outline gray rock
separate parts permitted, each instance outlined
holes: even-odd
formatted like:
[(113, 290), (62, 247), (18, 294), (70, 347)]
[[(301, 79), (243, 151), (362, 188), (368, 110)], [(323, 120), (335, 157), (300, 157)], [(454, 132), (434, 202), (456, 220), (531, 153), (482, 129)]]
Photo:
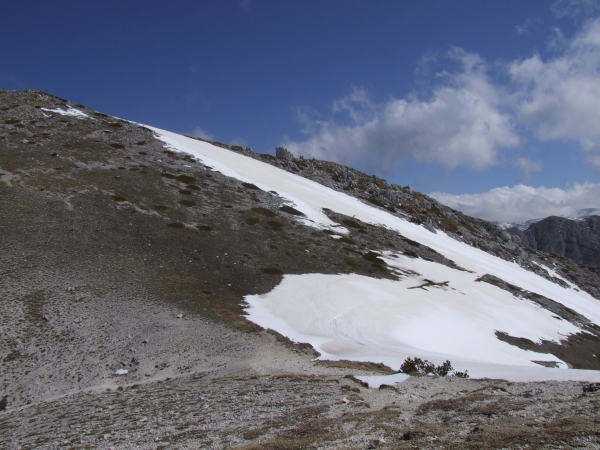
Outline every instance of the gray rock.
[(294, 158), (293, 154), (283, 147), (276, 147), (276, 157), (280, 159), (285, 160), (292, 161)]

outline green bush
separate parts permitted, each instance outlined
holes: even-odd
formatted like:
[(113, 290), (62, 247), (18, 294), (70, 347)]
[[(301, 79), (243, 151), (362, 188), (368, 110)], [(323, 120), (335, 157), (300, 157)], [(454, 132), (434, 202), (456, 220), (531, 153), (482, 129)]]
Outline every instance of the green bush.
[(450, 361), (448, 360), (441, 365), (436, 367), (434, 364), (427, 360), (423, 360), (417, 357), (413, 358), (409, 357), (402, 364), (399, 371), (401, 373), (405, 373), (411, 375), (426, 375), (430, 374), (440, 376), (448, 376), (462, 378), (469, 378), (468, 371), (462, 372), (452, 371), (454, 370)]

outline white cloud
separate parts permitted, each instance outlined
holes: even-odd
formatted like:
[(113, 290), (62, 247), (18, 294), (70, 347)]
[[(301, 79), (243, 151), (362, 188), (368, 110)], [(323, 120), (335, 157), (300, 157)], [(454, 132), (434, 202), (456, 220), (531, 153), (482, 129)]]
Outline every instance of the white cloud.
[(434, 192), (429, 195), (444, 204), (472, 216), (492, 221), (507, 222), (515, 222), (547, 217), (552, 215), (567, 216), (575, 216), (578, 210), (586, 208), (600, 208), (600, 184), (576, 184), (570, 189), (551, 188), (541, 187), (537, 188), (520, 184), (511, 188), (507, 186), (493, 189), (488, 192), (479, 194), (463, 194), (457, 195), (441, 192)]
[(336, 100), (333, 104), (333, 112), (347, 112), (351, 120), (350, 125), (341, 125), (331, 121), (314, 123), (309, 127), (310, 137), (304, 142), (284, 142), (285, 146), (295, 154), (333, 160), (351, 165), (363, 163), (367, 168), (389, 173), (403, 159), (410, 158), (423, 163), (439, 163), (450, 169), (461, 165), (481, 169), (495, 165), (500, 148), (515, 147), (520, 141), (514, 131), (509, 115), (501, 111), (503, 93), (491, 83), (487, 75), (487, 64), (477, 55), (455, 49), (446, 56), (460, 64), (461, 70), (455, 73), (442, 73), (437, 76), (443, 81), (433, 89), (429, 98), (422, 100), (414, 94), (404, 99), (392, 99), (382, 104), (373, 104), (363, 90), (355, 89), (349, 96)]
[[(374, 103), (363, 89), (356, 88), (348, 95), (332, 102), (333, 118), (315, 120), (302, 109), (301, 122), (308, 137), (302, 141), (285, 140), (283, 144), (295, 154), (332, 160), (351, 165), (361, 165), (368, 170), (390, 174), (403, 160), (411, 159), (417, 162), (442, 164), (447, 170), (462, 166), (478, 170), (491, 167), (503, 160), (502, 153), (507, 149), (517, 147), (530, 132), (541, 141), (574, 141), (579, 143), (593, 167), (600, 171), (600, 39), (600, 18), (587, 20), (576, 35), (568, 39), (556, 27), (550, 43), (554, 57), (545, 59), (538, 54), (504, 64), (495, 64), (505, 77), (502, 83), (490, 76), (490, 66), (478, 55), (455, 48), (443, 57), (433, 54), (425, 55), (416, 72), (421, 79), (435, 80), (435, 84), (421, 96), (413, 93), (403, 98), (392, 98), (382, 103)], [(555, 9), (565, 15), (593, 11), (597, 2), (566, 0), (554, 3)], [(432, 75), (431, 68), (437, 63), (457, 63), (460, 69), (453, 71), (443, 70)], [(526, 179), (542, 167), (523, 162), (518, 163)], [(531, 19), (519, 28), (523, 32), (537, 20)], [(340, 114), (348, 115), (346, 123), (340, 120)]]
[(530, 30), (538, 28), (543, 22), (542, 17), (530, 17), (520, 24), (516, 25), (515, 29), (518, 34), (524, 35), (529, 34)]
[(523, 176), (525, 180), (530, 179), (533, 174), (542, 170), (543, 165), (541, 161), (535, 161), (528, 158), (523, 157), (516, 160), (515, 165), (523, 172)]
[(211, 141), (215, 140), (214, 139), (214, 136), (210, 133), (207, 132), (199, 127), (195, 127), (190, 136), (197, 137)]
[(577, 140), (588, 155), (589, 161), (600, 171), (600, 93), (600, 18), (586, 24), (578, 35), (570, 41), (564, 54), (554, 59), (543, 61), (539, 55), (513, 62), (509, 68), (510, 75), (517, 88), (515, 96), (516, 102), (516, 113), (519, 120), (533, 129), (539, 139), (544, 141), (553, 140)]
[(586, 18), (594, 15), (600, 12), (600, 3), (596, 0), (557, 0), (552, 4), (551, 8), (554, 14), (559, 18), (567, 17), (573, 20), (578, 20), (582, 18)]

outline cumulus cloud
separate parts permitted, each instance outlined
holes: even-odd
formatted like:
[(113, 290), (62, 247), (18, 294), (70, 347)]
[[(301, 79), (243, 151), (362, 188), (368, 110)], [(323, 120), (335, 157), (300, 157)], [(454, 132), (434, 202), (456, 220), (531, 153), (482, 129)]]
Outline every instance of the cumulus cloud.
[[(566, 39), (558, 28), (551, 43), (554, 57), (544, 58), (539, 54), (493, 66), (504, 76), (502, 84), (491, 75), (490, 65), (478, 55), (456, 48), (444, 55), (425, 55), (417, 70), (417, 76), (435, 83), (423, 94), (412, 93), (403, 98), (392, 98), (382, 103), (373, 102), (366, 91), (358, 88), (332, 103), (332, 117), (315, 120), (304, 109), (300, 118), (308, 138), (300, 141), (287, 140), (282, 143), (295, 154), (333, 160), (350, 165), (361, 165), (367, 169), (390, 174), (404, 160), (411, 159), (417, 162), (442, 164), (448, 170), (461, 166), (479, 170), (488, 168), (506, 159), (501, 157), (505, 150), (516, 147), (532, 135), (542, 141), (562, 140), (578, 142), (595, 169), (600, 171), (600, 48), (600, 17), (587, 21), (572, 38)], [(569, 11), (588, 11), (592, 3), (584, 1), (564, 1), (555, 4), (565, 15)], [(541, 167), (523, 161), (518, 164), (527, 178)], [(432, 74), (430, 69), (437, 63), (454, 64), (459, 68), (453, 71), (445, 70)]]
[(455, 73), (442, 73), (437, 76), (443, 81), (433, 88), (430, 97), (421, 99), (415, 94), (403, 99), (392, 99), (382, 104), (374, 104), (363, 90), (356, 89), (349, 95), (334, 102), (332, 108), (335, 113), (347, 113), (351, 122), (345, 126), (332, 121), (314, 122), (310, 128), (310, 137), (304, 142), (284, 142), (285, 146), (295, 154), (329, 159), (348, 164), (363, 164), (369, 168), (389, 173), (402, 159), (410, 158), (423, 163), (439, 163), (450, 169), (461, 165), (481, 169), (494, 165), (500, 149), (517, 146), (519, 138), (514, 131), (510, 116), (501, 110), (501, 100), (504, 94), (489, 81), (486, 62), (477, 55), (456, 48), (446, 56), (460, 64), (461, 70)]
[(515, 95), (517, 99), (516, 112), (519, 121), (531, 127), (539, 139), (546, 141), (551, 140), (574, 140), (579, 142), (588, 155), (589, 161), (600, 171), (600, 88), (600, 87), (600, 18), (587, 23), (576, 37), (572, 39), (563, 55), (544, 62), (539, 55), (513, 62), (509, 68), (512, 80), (519, 88)]
[(544, 218), (552, 215), (565, 216), (576, 216), (578, 210), (589, 208), (600, 208), (600, 184), (576, 184), (570, 189), (551, 188), (541, 187), (537, 188), (520, 184), (513, 187), (499, 187), (484, 193), (476, 194), (463, 194), (457, 195), (441, 192), (434, 192), (429, 195), (444, 204), (469, 215), (492, 221), (507, 222), (516, 222), (528, 220), (535, 218)]
[(214, 139), (214, 136), (210, 133), (206, 132), (206, 131), (199, 127), (195, 127), (190, 136), (197, 137), (211, 141), (215, 140)]

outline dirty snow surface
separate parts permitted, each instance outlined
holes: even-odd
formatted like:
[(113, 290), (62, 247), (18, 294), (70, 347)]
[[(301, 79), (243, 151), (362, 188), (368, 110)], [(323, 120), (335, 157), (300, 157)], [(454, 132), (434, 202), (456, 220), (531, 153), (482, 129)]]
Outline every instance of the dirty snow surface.
[[(560, 319), (546, 309), (490, 284), (476, 281), (481, 275), (490, 274), (518, 287), (546, 297), (574, 310), (596, 324), (600, 324), (600, 301), (572, 287), (562, 287), (509, 262), (453, 239), (440, 231), (434, 233), (382, 210), (365, 204), (355, 198), (264, 163), (209, 144), (151, 127), (170, 149), (191, 154), (213, 169), (240, 180), (254, 184), (266, 191), (274, 191), (307, 216), (299, 220), (318, 228), (328, 228), (340, 234), (348, 231), (322, 213), (324, 208), (376, 225), (384, 226), (437, 251), (465, 270), (454, 269), (437, 263), (387, 252), (381, 256), (399, 274), (399, 281), (371, 278), (354, 274), (336, 275), (313, 274), (285, 275), (280, 285), (267, 294), (247, 296), (247, 318), (265, 328), (271, 328), (294, 340), (311, 343), (323, 358), (380, 362), (397, 369), (407, 356), (416, 356), (428, 359), (438, 364), (449, 358), (456, 370), (468, 370), (472, 377), (504, 378), (513, 381), (572, 380), (600, 380), (600, 371), (566, 370), (567, 365), (552, 355), (523, 350), (499, 340), (496, 331), (538, 342), (542, 339), (558, 341), (581, 330), (571, 323)], [(554, 361), (559, 368), (542, 367), (532, 361)], [(440, 284), (421, 287), (428, 280)]]

